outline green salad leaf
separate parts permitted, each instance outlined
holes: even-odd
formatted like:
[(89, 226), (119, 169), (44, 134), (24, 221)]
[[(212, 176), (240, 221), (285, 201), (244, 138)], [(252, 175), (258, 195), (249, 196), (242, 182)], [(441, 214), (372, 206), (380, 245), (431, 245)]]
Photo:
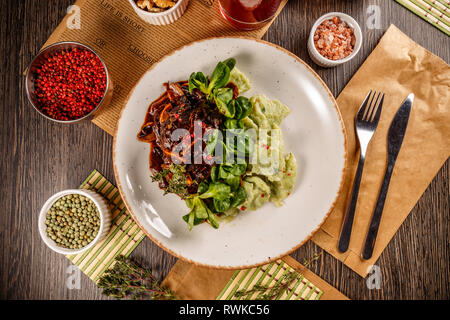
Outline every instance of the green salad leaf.
[(219, 110), (225, 117), (229, 118), (233, 118), (235, 114), (235, 106), (233, 100), (233, 90), (230, 88), (216, 88), (213, 92), (213, 98), (216, 105)]
[(249, 99), (243, 96), (239, 96), (235, 101), (235, 108), (236, 110), (235, 117), (237, 120), (241, 120), (245, 118), (251, 113), (252, 109), (252, 105)]
[(229, 197), (231, 190), (230, 186), (224, 183), (219, 182), (215, 182), (210, 184), (208, 190), (200, 195), (199, 198), (203, 199), (214, 198), (219, 200), (223, 200)]
[(238, 207), (244, 203), (246, 199), (246, 195), (247, 197), (245, 190), (241, 187), (239, 187), (236, 192), (235, 192), (231, 202), (231, 207)]
[(235, 164), (230, 167), (229, 172), (230, 172), (235, 175), (243, 175), (246, 171), (248, 166), (245, 162), (244, 164)]
[(219, 165), (218, 167), (217, 165), (213, 167), (210, 174), (210, 179), (211, 177), (212, 182), (216, 182), (218, 178)]
[(230, 72), (233, 70), (236, 65), (236, 59), (234, 58), (230, 58), (226, 60), (223, 62), (226, 66), (227, 65), (230, 70)]
[(209, 82), (205, 75), (201, 72), (196, 72), (198, 73), (193, 72), (195, 73), (192, 73), (189, 79), (189, 90), (192, 94), (193, 89), (198, 89), (202, 92), (206, 94), (208, 91)]
[[(227, 129), (231, 130), (244, 129), (244, 125), (242, 121), (241, 120), (231, 119), (226, 119), (224, 123), (224, 127)], [(237, 113), (237, 108), (236, 111)]]
[(204, 201), (197, 196), (187, 199), (186, 202), (191, 210), (191, 212), (183, 217), (183, 219), (188, 225), (190, 231), (194, 226), (203, 223), (206, 219), (211, 225), (211, 226), (217, 229), (219, 226), (215, 213), (212, 212), (204, 202)]
[(222, 213), (226, 211), (230, 208), (231, 204), (231, 202), (230, 198), (228, 198), (221, 200), (214, 198), (213, 199), (213, 203), (215, 211), (219, 213)]
[(213, 72), (211, 76), (210, 81), (208, 88), (208, 92), (212, 92), (213, 89), (217, 88), (221, 88), (225, 87), (228, 83), (230, 79), (230, 76), (231, 70), (228, 65), (222, 62), (219, 62)]
[(230, 186), (232, 191), (234, 191), (238, 189), (240, 185), (241, 179), (241, 177), (240, 176), (236, 176), (231, 174), (229, 174), (225, 181)]
[(200, 183), (198, 189), (198, 193), (201, 194), (205, 193), (208, 190), (209, 186), (207, 182), (204, 181)]
[(217, 144), (219, 141), (219, 137), (220, 137), (219, 133), (220, 133), (218, 129), (211, 129), (205, 138), (207, 140), (206, 145), (206, 150), (208, 155), (213, 155), (214, 152)]
[(198, 193), (187, 198), (186, 203), (191, 210), (191, 212), (183, 217), (190, 230), (195, 226), (207, 220), (214, 228), (218, 228), (217, 214), (223, 213), (232, 208), (236, 208), (244, 203), (247, 194), (241, 185), (241, 180), (247, 169), (247, 164), (243, 164), (225, 165), (223, 164), (214, 166), (211, 171), (210, 180), (204, 181), (199, 184)]

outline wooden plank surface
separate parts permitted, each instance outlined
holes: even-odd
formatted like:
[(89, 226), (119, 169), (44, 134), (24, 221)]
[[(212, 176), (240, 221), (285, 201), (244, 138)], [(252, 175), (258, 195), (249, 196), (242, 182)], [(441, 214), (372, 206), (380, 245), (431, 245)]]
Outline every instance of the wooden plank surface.
[[(64, 126), (52, 123), (39, 116), (28, 103), (24, 91), (22, 72), (62, 18), (72, 0), (9, 0), (0, 2), (2, 21), (0, 25), (1, 44), (0, 95), (2, 103), (0, 137), (1, 156), (0, 203), (3, 212), (0, 216), (0, 299), (104, 299), (101, 293), (87, 277), (81, 275), (80, 289), (68, 289), (66, 282), (69, 276), (66, 272), (70, 264), (66, 258), (47, 249), (40, 238), (37, 229), (37, 217), (41, 206), (49, 196), (60, 190), (77, 187), (94, 168), (103, 173), (110, 181), (114, 182), (111, 151), (112, 138), (91, 123)], [(264, 38), (288, 49), (309, 63), (325, 81), (335, 95), (339, 93), (373, 48), (388, 26), (393, 23), (418, 43), (442, 58), (448, 63), (450, 59), (450, 41), (447, 36), (395, 2), (388, 0), (357, 1), (349, 0), (290, 0), (285, 9)], [(378, 262), (381, 272), (381, 290), (368, 290), (365, 280), (326, 253), (309, 268), (352, 299), (450, 299), (449, 212), (449, 162), (447, 161), (385, 251)], [(333, 69), (322, 69), (313, 64), (307, 55), (306, 42), (311, 26), (319, 16), (330, 11), (340, 11), (352, 15), (362, 26), (365, 40), (361, 53), (353, 61)], [(133, 254), (142, 263), (153, 268), (156, 276), (163, 279), (176, 260), (146, 238)], [(299, 261), (310, 258), (321, 249), (309, 242), (292, 255)], [(377, 5), (380, 10), (381, 25), (379, 29), (369, 29), (370, 15), (366, 13), (370, 5)]]

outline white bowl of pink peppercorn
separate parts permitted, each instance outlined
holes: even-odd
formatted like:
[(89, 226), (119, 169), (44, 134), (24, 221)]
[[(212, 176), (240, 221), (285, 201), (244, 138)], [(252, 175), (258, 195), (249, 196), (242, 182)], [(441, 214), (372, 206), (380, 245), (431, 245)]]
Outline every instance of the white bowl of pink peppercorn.
[(311, 30), (310, 36), (308, 40), (308, 51), (311, 58), (317, 65), (324, 67), (333, 67), (344, 63), (354, 58), (358, 53), (362, 44), (362, 34), (361, 29), (357, 22), (350, 16), (339, 12), (331, 12), (322, 16), (316, 21)]

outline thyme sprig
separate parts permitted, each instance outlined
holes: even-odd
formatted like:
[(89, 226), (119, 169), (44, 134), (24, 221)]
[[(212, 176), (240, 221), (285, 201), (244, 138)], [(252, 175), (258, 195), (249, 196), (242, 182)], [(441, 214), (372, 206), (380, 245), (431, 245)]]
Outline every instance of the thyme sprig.
[(299, 273), (294, 271), (283, 275), (279, 281), (274, 286), (270, 287), (267, 285), (255, 285), (252, 289), (248, 290), (240, 290), (235, 293), (235, 298), (241, 298), (245, 296), (251, 296), (256, 293), (259, 293), (255, 300), (273, 300), (279, 296), (281, 296), (299, 276)]
[(305, 259), (303, 261), (303, 266), (307, 268), (308, 267), (314, 262), (318, 260), (322, 254), (324, 252), (317, 253), (316, 251), (313, 256), (314, 257), (309, 260)]
[[(259, 293), (255, 300), (273, 300), (280, 296), (284, 293), (289, 290), (290, 286), (302, 276), (302, 274), (296, 271), (292, 271), (282, 275), (280, 279), (276, 284), (271, 287), (268, 285), (257, 285), (253, 286), (250, 290), (240, 290), (236, 292), (234, 296), (237, 298), (242, 298), (246, 296), (251, 296), (256, 293)], [(319, 259), (322, 254), (322, 252), (318, 253), (315, 253), (312, 259), (308, 260), (305, 259), (303, 263), (304, 267), (307, 267)]]
[(175, 295), (168, 289), (161, 286), (158, 281), (153, 276), (151, 270), (145, 269), (130, 259), (123, 256), (119, 256), (114, 260), (116, 261), (114, 267), (106, 271), (99, 281), (97, 286), (102, 289), (104, 295), (118, 299), (123, 299), (127, 298), (135, 300), (143, 300), (147, 299), (154, 300), (172, 300), (176, 299)]

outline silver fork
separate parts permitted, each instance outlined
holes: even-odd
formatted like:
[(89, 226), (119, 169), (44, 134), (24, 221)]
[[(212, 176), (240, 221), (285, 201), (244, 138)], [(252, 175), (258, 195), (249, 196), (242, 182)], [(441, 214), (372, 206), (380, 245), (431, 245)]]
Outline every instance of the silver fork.
[(384, 93), (376, 93), (371, 90), (368, 94), (360, 107), (355, 120), (356, 131), (360, 146), (360, 156), (358, 165), (352, 188), (351, 196), (347, 205), (343, 223), (338, 244), (338, 248), (340, 252), (346, 252), (348, 248), (350, 240), (355, 213), (361, 179), (368, 146), (378, 125), (384, 99)]

